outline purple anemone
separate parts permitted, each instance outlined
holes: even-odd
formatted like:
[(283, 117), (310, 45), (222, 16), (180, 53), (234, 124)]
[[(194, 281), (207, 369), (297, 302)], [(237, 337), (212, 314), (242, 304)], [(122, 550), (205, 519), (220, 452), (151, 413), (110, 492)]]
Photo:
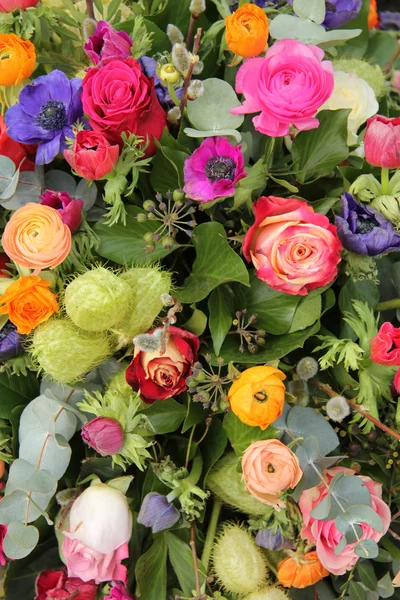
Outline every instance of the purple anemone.
[(2, 361), (7, 360), (17, 355), (23, 351), (22, 342), (25, 336), (18, 334), (15, 325), (8, 321), (0, 331), (0, 360)]
[[(332, 29), (339, 27), (358, 17), (362, 6), (362, 0), (326, 0), (326, 13), (324, 21), (322, 24), (327, 28)], [(293, 0), (286, 0), (289, 4), (293, 5)]]
[(57, 69), (49, 74), (38, 77), (32, 84), (25, 86), (19, 95), (19, 102), (7, 110), (5, 117), (8, 135), (15, 141), (25, 144), (38, 144), (36, 159), (36, 164), (49, 164), (59, 152), (64, 150), (66, 146), (66, 137), (73, 138), (72, 125), (83, 116), (83, 111), (81, 99), (82, 87), (82, 80), (78, 78), (69, 80), (65, 74)]

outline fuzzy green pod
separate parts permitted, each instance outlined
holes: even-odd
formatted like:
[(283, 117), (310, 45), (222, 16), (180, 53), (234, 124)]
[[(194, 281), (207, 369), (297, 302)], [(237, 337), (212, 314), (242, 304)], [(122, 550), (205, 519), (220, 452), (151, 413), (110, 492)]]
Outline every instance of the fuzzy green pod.
[(206, 483), (207, 487), (219, 498), (225, 503), (246, 513), (253, 516), (262, 516), (272, 512), (273, 508), (266, 505), (255, 498), (248, 492), (242, 478), (241, 473), (237, 471), (238, 458), (232, 453), (222, 458), (215, 466), (207, 478)]
[(243, 527), (237, 524), (229, 523), (224, 526), (213, 548), (212, 555), (213, 571), (217, 578), (220, 585), (228, 592), (242, 596), (256, 591), (262, 587), (266, 582), (267, 572), (267, 568), (260, 549), (256, 544), (251, 534)]
[(130, 306), (130, 288), (128, 284), (109, 270), (102, 267), (98, 267), (77, 277), (69, 283), (65, 290), (64, 302), (66, 312), (73, 322), (82, 329), (89, 331), (105, 331), (111, 328), (121, 319), (121, 315), (127, 314)]
[(332, 61), (335, 71), (339, 70), (348, 73), (354, 73), (366, 81), (374, 91), (378, 99), (385, 94), (385, 90), (386, 80), (381, 68), (379, 65), (373, 65), (365, 61), (353, 58), (354, 59), (340, 59)]
[(35, 329), (29, 351), (33, 359), (44, 373), (52, 377), (55, 381), (66, 384), (71, 384), (81, 379), (84, 374), (92, 370), (112, 354), (109, 338), (105, 333), (89, 333), (78, 328), (73, 322), (66, 318), (54, 318), (47, 321)]
[(244, 598), (243, 600), (288, 600), (289, 596), (282, 589), (275, 587), (271, 586), (267, 586), (257, 591), (252, 593)]
[(140, 267), (133, 268), (121, 274), (120, 279), (130, 287), (131, 308), (127, 315), (114, 327), (119, 330), (131, 341), (136, 335), (147, 332), (152, 326), (154, 321), (160, 312), (163, 306), (160, 296), (169, 293), (171, 285), (171, 274), (161, 270), (156, 267)]

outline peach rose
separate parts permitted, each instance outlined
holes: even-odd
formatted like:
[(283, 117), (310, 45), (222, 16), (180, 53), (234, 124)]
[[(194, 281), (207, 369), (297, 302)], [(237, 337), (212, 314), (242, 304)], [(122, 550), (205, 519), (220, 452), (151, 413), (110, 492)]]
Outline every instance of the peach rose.
[(8, 315), (9, 319), (17, 328), (17, 332), (21, 334), (28, 334), (38, 325), (48, 320), (59, 309), (56, 297), (50, 290), (50, 282), (42, 279), (37, 276), (24, 276), (12, 283), (0, 297), (0, 313)]
[(36, 276), (42, 269), (48, 268), (53, 269), (63, 262), (70, 252), (72, 243), (71, 232), (68, 225), (64, 224), (57, 210), (48, 206), (33, 203), (29, 203), (15, 211), (5, 228), (2, 238), (2, 244), (5, 251), (12, 260), (21, 266), (33, 269)]
[(243, 252), (246, 259), (252, 261), (257, 271), (257, 276), (275, 290), (295, 295), (306, 296), (309, 291), (326, 285), (332, 282), (336, 276), (342, 245), (336, 233), (336, 227), (330, 223), (327, 217), (314, 212), (313, 208), (305, 202), (294, 198), (260, 197), (252, 206), (256, 221), (248, 231), (243, 242)]
[(278, 440), (274, 439), (263, 440), (252, 443), (245, 451), (242, 458), (242, 463), (243, 479), (249, 492), (260, 501), (266, 504), (274, 506), (277, 511), (286, 506), (285, 502), (280, 499), (281, 492), (295, 487), (299, 482), (303, 474), (299, 465), (299, 461), (295, 454), (286, 446)]

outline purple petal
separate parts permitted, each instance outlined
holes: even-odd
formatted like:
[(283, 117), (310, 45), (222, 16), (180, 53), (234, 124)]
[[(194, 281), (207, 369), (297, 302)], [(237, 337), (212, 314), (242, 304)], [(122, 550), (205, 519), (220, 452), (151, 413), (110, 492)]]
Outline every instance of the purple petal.
[(50, 164), (60, 151), (61, 139), (61, 133), (58, 133), (52, 140), (43, 142), (38, 146), (36, 157), (36, 164), (40, 165), (45, 164)]

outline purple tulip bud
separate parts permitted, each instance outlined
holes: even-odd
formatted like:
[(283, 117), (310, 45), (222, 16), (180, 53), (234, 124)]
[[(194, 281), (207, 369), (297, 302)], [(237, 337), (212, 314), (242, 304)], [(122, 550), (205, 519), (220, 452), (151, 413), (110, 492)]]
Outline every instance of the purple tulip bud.
[(11, 322), (7, 322), (5, 326), (0, 330), (0, 360), (7, 360), (15, 356), (23, 351), (22, 342), (25, 336), (18, 334), (15, 326)]
[(124, 433), (120, 423), (114, 419), (103, 417), (98, 417), (83, 426), (81, 432), (82, 437), (85, 442), (97, 452), (102, 455), (112, 455), (118, 453), (121, 449), (124, 443)]
[(258, 531), (256, 538), (256, 544), (261, 547), (267, 549), (279, 551), (291, 547), (291, 541), (283, 539), (279, 527), (276, 532), (277, 533), (273, 533), (272, 529), (265, 529)]
[(180, 519), (180, 512), (174, 505), (169, 503), (166, 497), (156, 492), (151, 492), (146, 495), (143, 501), (138, 517), (137, 521), (146, 526), (152, 528), (152, 532), (155, 533), (168, 529), (174, 525)]

